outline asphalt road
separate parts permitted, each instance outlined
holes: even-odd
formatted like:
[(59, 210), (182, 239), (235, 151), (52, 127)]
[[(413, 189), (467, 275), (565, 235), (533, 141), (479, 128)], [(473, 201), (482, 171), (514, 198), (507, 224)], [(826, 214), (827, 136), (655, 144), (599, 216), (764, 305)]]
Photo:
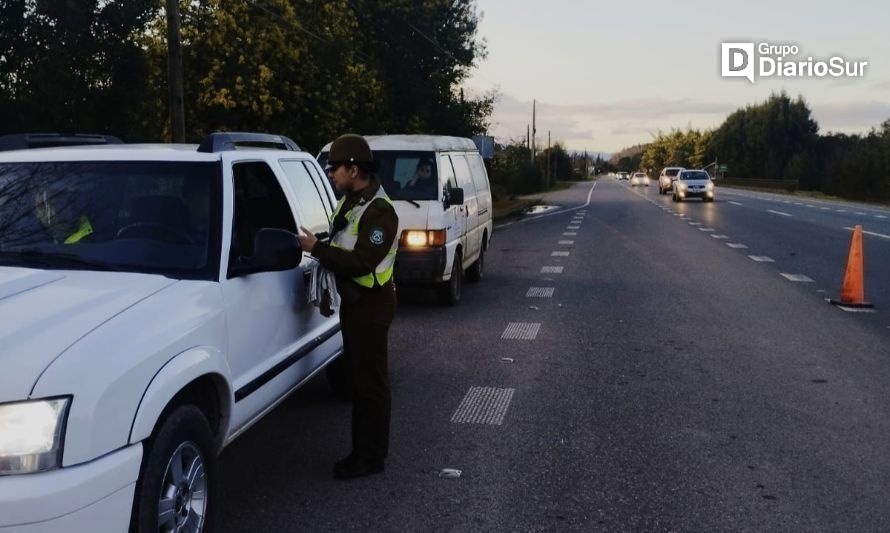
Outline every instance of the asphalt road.
[[(872, 531), (890, 530), (890, 347), (887, 241), (866, 236), (866, 295), (878, 305), (874, 314), (847, 313), (823, 301), (840, 287), (849, 239), (846, 213), (775, 203), (762, 194), (720, 189), (718, 202), (673, 204), (653, 190), (630, 189), (625, 183), (602, 181), (547, 195), (557, 210), (501, 225), (495, 232), (482, 283), (467, 285), (459, 308), (442, 308), (424, 291), (404, 291), (390, 338), (390, 370), (394, 400), (390, 457), (385, 474), (346, 482), (331, 480), (331, 463), (348, 452), (350, 407), (333, 399), (322, 377), (311, 382), (222, 452), (222, 522), (226, 531)], [(874, 209), (865, 230), (890, 235), (880, 209)], [(806, 274), (815, 282), (792, 282), (782, 273)], [(460, 469), (461, 477), (440, 477), (443, 469)], [(748, 255), (770, 256), (775, 262), (754, 262)]]

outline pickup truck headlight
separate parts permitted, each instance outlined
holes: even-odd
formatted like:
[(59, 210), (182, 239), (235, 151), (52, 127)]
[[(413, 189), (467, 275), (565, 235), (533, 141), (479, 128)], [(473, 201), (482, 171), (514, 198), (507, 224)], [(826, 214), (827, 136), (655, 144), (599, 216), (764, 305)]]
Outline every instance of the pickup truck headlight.
[(687, 189), (687, 185), (683, 183), (680, 183), (678, 187), (680, 191), (684, 191)]
[(61, 464), (63, 433), (71, 397), (0, 404), (0, 475), (31, 473), (58, 468)]

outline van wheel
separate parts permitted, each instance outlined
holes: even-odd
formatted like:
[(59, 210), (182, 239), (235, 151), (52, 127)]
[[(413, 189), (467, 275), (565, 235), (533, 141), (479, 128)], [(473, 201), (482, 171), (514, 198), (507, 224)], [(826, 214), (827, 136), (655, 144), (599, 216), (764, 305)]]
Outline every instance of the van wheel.
[(484, 249), (480, 249), (480, 253), (477, 261), (473, 263), (467, 271), (467, 281), (474, 283), (481, 281), (484, 273)]
[(218, 492), (218, 473), (217, 452), (208, 421), (199, 408), (193, 405), (185, 405), (177, 408), (170, 413), (152, 438), (145, 445), (142, 469), (136, 488), (131, 530), (137, 532), (181, 531), (196, 532), (210, 532), (214, 530), (214, 517)]
[(352, 401), (352, 390), (350, 384), (350, 367), (347, 355), (344, 353), (337, 357), (329, 364), (325, 368), (326, 377), (329, 385), (335, 397), (344, 401)]
[(454, 306), (458, 304), (461, 296), (463, 267), (462, 269), (462, 257), (460, 253), (456, 253), (454, 258), (450, 280), (441, 284), (439, 288), (439, 299), (441, 304), (449, 306)]

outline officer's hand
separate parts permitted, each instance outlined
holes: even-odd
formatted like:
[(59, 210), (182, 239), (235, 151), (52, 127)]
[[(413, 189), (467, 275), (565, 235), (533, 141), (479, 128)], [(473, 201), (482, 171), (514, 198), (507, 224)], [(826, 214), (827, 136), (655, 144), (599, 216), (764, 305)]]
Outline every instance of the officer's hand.
[(307, 252), (311, 252), (318, 239), (315, 236), (311, 231), (304, 227), (300, 226), (300, 232), (296, 235), (299, 241), (303, 250)]

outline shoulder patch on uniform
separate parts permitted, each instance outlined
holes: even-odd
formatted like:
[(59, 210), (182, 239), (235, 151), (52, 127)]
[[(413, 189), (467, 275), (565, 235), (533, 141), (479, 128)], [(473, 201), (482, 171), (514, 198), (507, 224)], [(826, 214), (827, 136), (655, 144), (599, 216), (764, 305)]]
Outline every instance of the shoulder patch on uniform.
[(369, 239), (371, 243), (375, 245), (379, 245), (383, 243), (385, 238), (385, 232), (380, 226), (376, 226), (370, 229)]

